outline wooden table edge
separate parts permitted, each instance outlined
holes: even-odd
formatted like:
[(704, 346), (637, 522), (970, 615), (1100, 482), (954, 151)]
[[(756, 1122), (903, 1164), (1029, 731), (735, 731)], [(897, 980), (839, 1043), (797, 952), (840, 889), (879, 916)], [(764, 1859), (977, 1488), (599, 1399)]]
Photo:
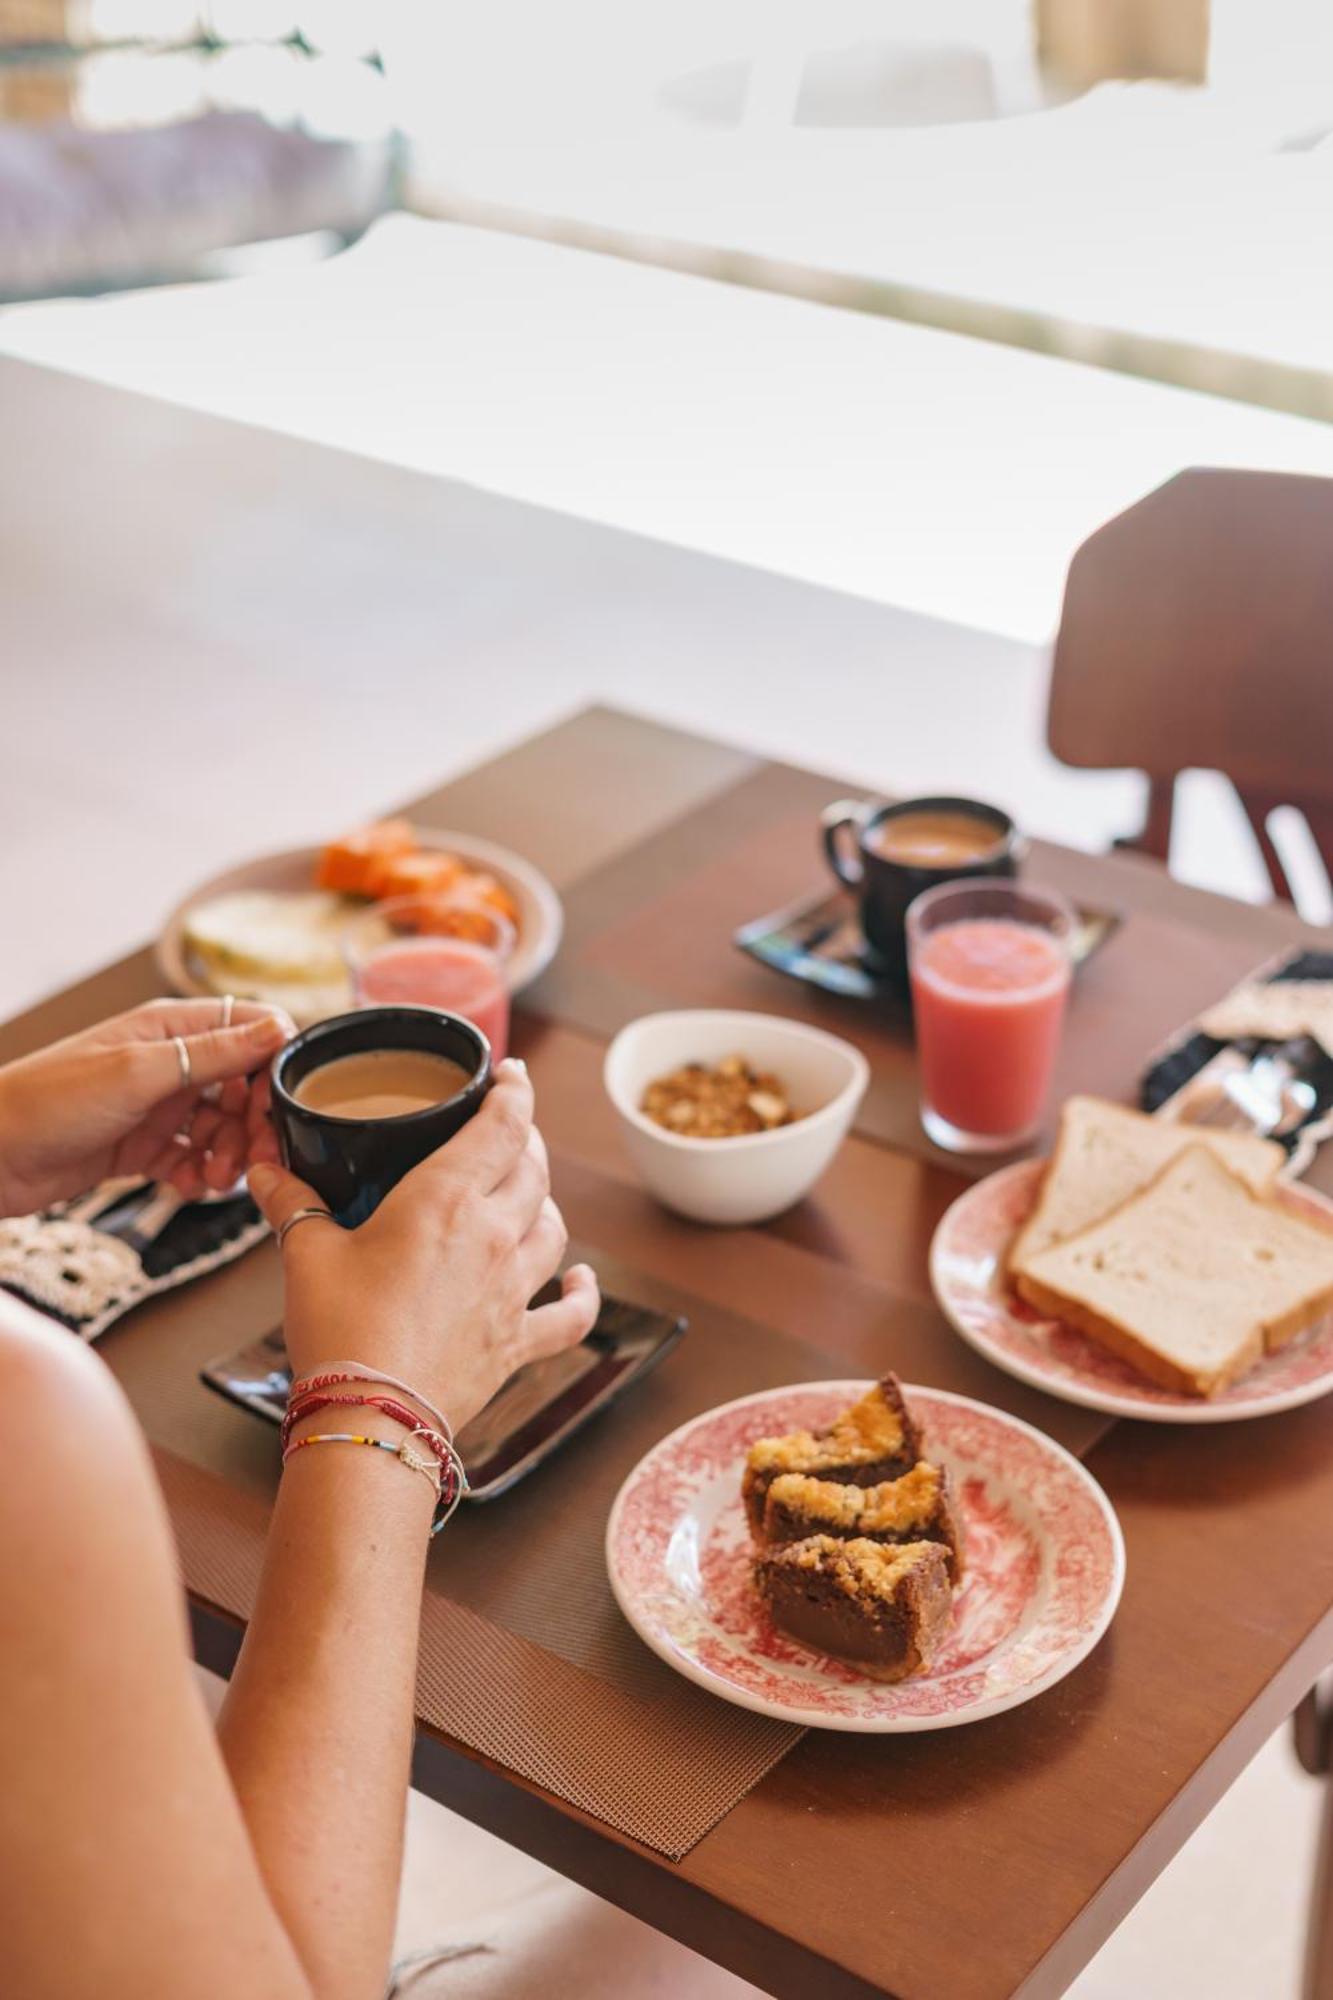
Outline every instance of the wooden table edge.
[(1182, 1787), (1135, 1847), (1012, 1994), (1011, 2000), (1057, 2000), (1086, 1967), (1275, 1732), (1285, 1724), (1303, 1698), (1333, 1660), (1333, 1613), (1331, 1609), (1311, 1630), (1258, 1697), (1237, 1715), (1230, 1730)]
[[(908, 1999), (871, 1982), (731, 1904), (690, 1877), (684, 1867), (554, 1796), (520, 1775), (417, 1720), (411, 1784), (430, 1799), (780, 2000), (884, 2000)], [(1333, 1658), (1332, 1610), (1310, 1632), (1257, 1699), (1236, 1717), (1231, 1729), (1093, 1898), (1013, 1990), (1011, 2000), (1057, 2000), (1092, 1960)], [(193, 1592), (186, 1592), (194, 1657), (200, 1666), (229, 1679), (244, 1637), (245, 1622)], [(774, 1941), (782, 1943), (782, 1968), (774, 1978)]]
[[(684, 1873), (681, 1865), (543, 1790), (529, 1780), (418, 1720), (415, 1727), (411, 1783), (425, 1796), (648, 1925), (781, 2000), (808, 2000), (813, 1992), (823, 2000), (907, 2000), (888, 1989), (865, 1980), (731, 1904)], [(194, 1658), (199, 1666), (229, 1680), (244, 1637), (245, 1621), (190, 1590), (186, 1594)], [(772, 1963), (775, 1940), (781, 1943), (782, 1971), (776, 1982)]]

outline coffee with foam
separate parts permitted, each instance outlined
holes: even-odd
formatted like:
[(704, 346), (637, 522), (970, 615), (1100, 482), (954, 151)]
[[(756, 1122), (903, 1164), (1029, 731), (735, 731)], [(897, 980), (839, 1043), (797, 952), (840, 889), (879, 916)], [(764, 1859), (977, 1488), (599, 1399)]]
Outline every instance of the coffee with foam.
[(360, 1120), (390, 1119), (424, 1111), (457, 1096), (470, 1080), (469, 1072), (449, 1058), (424, 1051), (390, 1048), (342, 1055), (311, 1071), (293, 1090), (297, 1102), (308, 1109), (329, 1116)]

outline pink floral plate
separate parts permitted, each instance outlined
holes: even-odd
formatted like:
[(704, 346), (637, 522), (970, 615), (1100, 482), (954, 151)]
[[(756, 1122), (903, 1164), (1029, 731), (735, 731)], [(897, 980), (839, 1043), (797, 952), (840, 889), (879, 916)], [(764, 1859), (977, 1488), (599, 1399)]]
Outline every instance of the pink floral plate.
[[(1333, 1315), (1328, 1316), (1213, 1399), (1204, 1400), (1160, 1388), (1076, 1329), (1043, 1317), (1016, 1296), (1005, 1281), (1003, 1261), (1009, 1242), (1031, 1212), (1045, 1163), (1032, 1160), (1006, 1167), (975, 1184), (950, 1206), (936, 1230), (929, 1255), (932, 1284), (942, 1311), (965, 1340), (1003, 1371), (1067, 1401), (1122, 1416), (1163, 1423), (1218, 1423), (1268, 1415), (1309, 1402), (1333, 1390)], [(1279, 1185), (1278, 1198), (1293, 1210), (1327, 1223), (1333, 1216), (1333, 1203), (1309, 1187), (1288, 1182)]]
[(927, 1672), (897, 1684), (881, 1684), (780, 1634), (770, 1623), (752, 1586), (752, 1547), (739, 1491), (746, 1450), (759, 1437), (826, 1425), (870, 1386), (862, 1381), (801, 1384), (748, 1396), (708, 1412), (673, 1432), (644, 1457), (621, 1487), (607, 1526), (607, 1560), (612, 1589), (626, 1618), (648, 1645), (678, 1672), (731, 1703), (801, 1725), (864, 1733), (914, 1732), (971, 1722), (1028, 1701), (1070, 1672), (1096, 1644), (1115, 1613), (1124, 1577), (1124, 1545), (1116, 1516), (1099, 1486), (1063, 1448), (1018, 1419), (958, 1395), (914, 1386), (904, 1391), (927, 1433), (927, 1449), (953, 1476), (966, 1528), (967, 1567), (946, 1646)]

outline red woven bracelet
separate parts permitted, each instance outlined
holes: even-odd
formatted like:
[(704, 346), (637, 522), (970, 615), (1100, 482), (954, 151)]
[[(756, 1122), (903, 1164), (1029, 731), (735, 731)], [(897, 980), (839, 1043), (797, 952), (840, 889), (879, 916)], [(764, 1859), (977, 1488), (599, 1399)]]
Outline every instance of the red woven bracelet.
[(419, 1414), (393, 1398), (377, 1394), (341, 1394), (310, 1391), (289, 1402), (282, 1424), (281, 1441), (285, 1450), (293, 1427), (306, 1417), (337, 1406), (374, 1408), (422, 1439), (443, 1465), (450, 1449), (450, 1441), (423, 1421)]
[(333, 1362), (320, 1372), (294, 1380), (289, 1391), (289, 1400), (294, 1401), (308, 1393), (342, 1385), (364, 1386), (369, 1385), (396, 1390), (411, 1397), (440, 1432), (452, 1443), (453, 1439), (452, 1427), (436, 1405), (408, 1383), (396, 1377), (357, 1362)]

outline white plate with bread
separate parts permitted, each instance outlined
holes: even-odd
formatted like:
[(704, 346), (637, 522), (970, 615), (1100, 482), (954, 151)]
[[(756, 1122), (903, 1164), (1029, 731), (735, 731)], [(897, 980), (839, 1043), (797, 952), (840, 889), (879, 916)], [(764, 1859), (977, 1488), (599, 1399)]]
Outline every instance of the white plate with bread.
[(559, 896), (535, 866), (510, 850), (471, 835), (419, 828), (396, 819), (358, 830), (328, 844), (273, 853), (248, 861), (199, 885), (170, 913), (157, 942), (156, 960), (172, 991), (188, 995), (233, 994), (283, 1005), (301, 1027), (344, 1010), (352, 1002), (340, 943), (348, 925), (383, 897), (470, 895), (511, 922), (517, 935), (508, 968), (510, 991), (519, 991), (550, 965), (560, 942), (563, 920)]
[(1067, 1101), (1053, 1158), (1010, 1166), (976, 1184), (950, 1206), (930, 1248), (932, 1283), (941, 1308), (962, 1337), (1004, 1371), (1070, 1402), (1150, 1422), (1232, 1422), (1295, 1407), (1333, 1391), (1333, 1201), (1280, 1175), (1287, 1162), (1281, 1146), (1252, 1136), (1174, 1124), (1099, 1100), (1077, 1097)]

